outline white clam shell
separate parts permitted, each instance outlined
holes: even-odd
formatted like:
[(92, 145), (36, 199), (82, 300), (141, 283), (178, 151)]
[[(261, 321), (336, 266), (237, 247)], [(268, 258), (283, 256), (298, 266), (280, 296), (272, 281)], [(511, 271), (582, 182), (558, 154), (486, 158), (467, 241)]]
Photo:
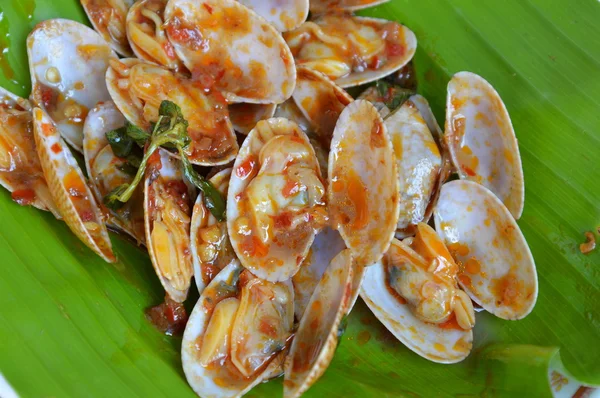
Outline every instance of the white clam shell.
[(93, 27), (115, 51), (124, 56), (131, 56), (131, 50), (127, 41), (125, 22), (128, 10), (133, 4), (135, 0), (81, 0), (82, 5)]
[[(281, 36), (274, 27), (250, 9), (233, 0), (206, 0), (202, 2), (191, 0), (170, 0), (165, 11), (165, 16), (168, 21), (167, 34), (177, 53), (193, 76), (210, 77), (214, 80), (214, 86), (225, 94), (229, 102), (268, 103), (281, 103), (291, 96), (295, 83), (295, 66), (291, 52)], [(178, 24), (189, 28), (185, 35), (181, 33)], [(190, 40), (189, 30), (194, 32)]]
[(284, 366), (284, 398), (298, 397), (320, 378), (328, 366), (334, 355), (338, 340), (338, 329), (343, 316), (347, 314), (354, 295), (353, 267), (352, 254), (346, 249), (333, 258), (316, 288), (304, 313), (294, 339)]
[[(314, 239), (316, 232), (308, 220), (296, 223), (292, 226), (280, 228), (288, 228), (283, 239), (274, 240), (272, 235), (268, 241), (257, 246), (256, 242), (260, 242), (255, 230), (251, 231), (246, 235), (239, 234), (236, 228), (237, 221), (250, 216), (245, 206), (250, 204), (248, 198), (244, 199), (246, 191), (256, 179), (257, 173), (263, 165), (259, 164), (259, 156), (266, 143), (278, 136), (292, 136), (297, 145), (303, 146), (303, 150), (307, 151), (308, 157), (304, 160), (310, 165), (312, 176), (320, 179), (320, 172), (314, 150), (307, 137), (295, 123), (283, 118), (272, 118), (258, 123), (256, 127), (251, 131), (241, 147), (233, 167), (227, 199), (227, 222), (231, 243), (242, 264), (254, 274), (263, 279), (273, 282), (288, 280), (295, 274), (304, 260)], [(276, 191), (280, 189), (280, 174), (260, 176), (266, 185), (263, 190), (267, 189)], [(279, 191), (270, 198), (275, 207), (276, 216), (282, 215), (285, 209), (280, 208), (279, 201), (284, 199), (283, 192)], [(256, 255), (247, 251), (244, 242), (251, 238), (251, 245), (255, 250), (259, 246), (267, 252)], [(266, 180), (267, 177), (273, 177), (273, 182)]]
[(33, 113), (34, 137), (39, 158), (51, 195), (67, 225), (82, 242), (107, 262), (116, 262), (116, 258), (113, 252), (103, 216), (86, 181), (84, 176), (75, 159), (48, 115), (41, 108), (34, 108)]
[(434, 214), (436, 229), (457, 261), (464, 265), (465, 272), (457, 278), (461, 286), (474, 301), (493, 314), (501, 318), (510, 320), (521, 319), (531, 312), (537, 299), (538, 285), (536, 269), (533, 257), (521, 230), (508, 210), (492, 192), (483, 186), (467, 180), (456, 180), (443, 185)]
[(478, 182), (494, 192), (504, 203), (516, 220), (521, 217), (524, 204), (524, 183), (522, 165), (517, 140), (507, 109), (495, 89), (484, 78), (469, 72), (459, 72), (453, 76), (448, 85), (446, 112), (446, 138), (453, 162), (461, 178)]
[(339, 231), (358, 264), (369, 265), (379, 260), (387, 250), (393, 237), (399, 215), (399, 198), (398, 173), (392, 145), (383, 121), (372, 104), (364, 100), (356, 100), (345, 108), (339, 118), (334, 131), (329, 158), (328, 178), (330, 182), (328, 186), (328, 198), (329, 210), (333, 224)]
[(305, 21), (308, 15), (309, 9), (309, 0), (237, 0), (242, 4), (250, 8), (265, 19), (275, 27), (278, 31), (283, 32), (294, 29)]
[(429, 203), (436, 188), (442, 165), (442, 158), (437, 145), (424, 119), (415, 104), (409, 99), (402, 106), (391, 113), (384, 121), (394, 148), (395, 155), (398, 166), (398, 174), (400, 201), (400, 211), (397, 226), (398, 232), (403, 236), (412, 235), (417, 224), (426, 220), (431, 215), (428, 211)]
[(311, 0), (310, 5), (310, 11), (315, 13), (319, 12), (323, 12), (340, 10), (355, 11), (385, 3), (391, 0)]
[(228, 105), (230, 120), (236, 132), (247, 135), (255, 126), (259, 121), (268, 119), (274, 116), (277, 105), (275, 104), (260, 104), (238, 103)]
[(110, 100), (105, 81), (105, 74), (108, 67), (109, 59), (117, 57), (100, 35), (88, 27), (77, 22), (63, 19), (51, 19), (38, 24), (29, 35), (27, 41), (27, 50), (32, 83), (32, 91), (31, 98), (35, 105), (47, 112), (56, 124), (62, 136), (72, 147), (81, 152), (83, 147), (83, 125), (87, 112), (99, 102)]
[[(440, 363), (456, 363), (467, 357), (471, 350), (473, 337), (473, 330), (451, 329), (446, 329), (434, 324), (424, 322), (415, 316), (408, 304), (400, 302), (386, 287), (386, 272), (383, 264), (380, 260), (375, 265), (367, 267), (360, 292), (361, 297), (373, 313), (395, 337), (410, 349), (419, 355), (429, 360)], [(397, 245), (402, 243), (393, 240), (390, 250), (395, 250)]]
[(285, 350), (273, 358), (263, 371), (249, 378), (244, 378), (240, 376), (239, 372), (233, 373), (225, 366), (216, 366), (212, 368), (207, 368), (201, 365), (198, 359), (198, 354), (201, 348), (201, 342), (213, 311), (206, 307), (207, 302), (209, 308), (214, 308), (214, 304), (206, 299), (223, 285), (231, 286), (234, 273), (240, 272), (241, 267), (238, 262), (234, 262), (223, 269), (204, 290), (191, 313), (184, 332), (181, 351), (183, 369), (189, 384), (198, 395), (204, 398), (215, 398), (240, 397), (249, 391), (255, 386), (264, 381), (274, 374), (278, 374), (285, 354)]

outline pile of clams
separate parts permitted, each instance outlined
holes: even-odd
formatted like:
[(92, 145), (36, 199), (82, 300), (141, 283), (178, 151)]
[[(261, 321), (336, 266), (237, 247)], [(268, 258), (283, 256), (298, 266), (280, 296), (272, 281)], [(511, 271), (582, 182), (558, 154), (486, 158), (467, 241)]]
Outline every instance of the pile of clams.
[[(461, 362), (471, 351), (477, 311), (485, 310), (502, 319), (517, 320), (532, 312), (537, 296), (537, 275), (532, 255), (517, 222), (524, 208), (524, 181), (518, 145), (508, 112), (496, 90), (484, 78), (469, 72), (456, 73), (448, 83), (445, 128), (439, 127), (426, 99), (392, 78), (408, 68), (418, 43), (413, 32), (399, 23), (353, 15), (354, 11), (386, 1), (248, 0), (81, 0), (94, 30), (74, 21), (55, 19), (39, 23), (26, 39), (33, 90), (27, 100), (0, 89), (0, 181), (17, 203), (47, 210), (66, 223), (79, 239), (107, 262), (116, 262), (107, 228), (122, 231), (147, 248), (153, 267), (170, 301), (185, 302), (191, 287), (201, 293), (183, 333), (182, 365), (189, 384), (200, 397), (239, 397), (261, 382), (283, 375), (284, 397), (298, 397), (323, 375), (336, 349), (340, 324), (359, 296), (392, 334), (416, 354), (438, 363)], [(141, 182), (124, 205), (117, 209), (105, 205), (106, 196), (116, 188), (133, 182), (136, 168), (112, 146), (107, 133), (128, 125), (147, 132), (157, 129), (164, 100), (177, 104), (186, 122), (189, 143), (181, 153), (168, 146), (149, 154)], [(183, 164), (186, 157), (226, 204), (225, 218), (214, 216), (204, 191), (198, 191)], [(373, 82), (356, 100), (343, 89)]]

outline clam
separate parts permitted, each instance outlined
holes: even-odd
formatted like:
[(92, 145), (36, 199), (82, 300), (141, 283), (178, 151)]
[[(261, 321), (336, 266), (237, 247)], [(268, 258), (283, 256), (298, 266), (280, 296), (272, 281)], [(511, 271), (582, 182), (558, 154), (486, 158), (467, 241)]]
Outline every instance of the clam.
[(207, 86), (222, 91), (229, 102), (267, 103), (281, 103), (291, 96), (295, 83), (295, 64), (290, 50), (276, 29), (253, 11), (234, 0), (206, 0), (202, 2), (191, 0), (170, 0), (165, 11), (167, 22), (166, 30), (169, 38), (180, 58), (195, 78), (205, 82)]
[(228, 116), (227, 103), (218, 91), (205, 89), (198, 81), (188, 79), (163, 67), (136, 59), (112, 60), (106, 75), (106, 82), (110, 93), (117, 107), (130, 122), (149, 131), (152, 122), (158, 121), (158, 110), (162, 100), (170, 100), (178, 105), (189, 125), (187, 130), (192, 142), (185, 150), (192, 163), (206, 166), (226, 164), (234, 159), (238, 151), (238, 143)]
[(155, 63), (177, 72), (185, 72), (186, 68), (179, 59), (172, 45), (169, 41), (166, 34), (165, 29), (164, 11), (167, 4), (167, 0), (139, 0), (130, 8), (127, 17), (126, 25), (127, 37), (134, 53), (137, 57), (143, 60)]
[(290, 282), (271, 283), (258, 278), (242, 268), (238, 262), (233, 262), (224, 268), (206, 287), (191, 314), (184, 333), (182, 344), (182, 358), (183, 368), (188, 382), (199, 396), (207, 398), (214, 397), (240, 397), (256, 385), (276, 374), (280, 373), (286, 348), (292, 335), (294, 294)]
[(274, 117), (279, 118), (284, 118), (289, 120), (295, 123), (300, 127), (302, 131), (308, 134), (312, 129), (311, 123), (306, 118), (301, 111), (292, 97), (284, 102), (277, 105), (274, 115)]
[(133, 4), (135, 0), (81, 0), (82, 5), (93, 27), (102, 37), (115, 51), (124, 56), (131, 56), (131, 51), (126, 34), (126, 18), (128, 10)]
[(251, 131), (260, 120), (265, 120), (273, 117), (277, 106), (274, 104), (262, 104), (240, 103), (236, 103), (234, 104), (230, 104), (228, 108), (231, 122), (235, 130), (240, 133), (246, 135)]
[(535, 264), (529, 248), (523, 235), (507, 207), (487, 188), (474, 182), (465, 180), (457, 180), (444, 184), (441, 190), (439, 201), (434, 211), (435, 224), (438, 231), (461, 268), (458, 279), (461, 286), (475, 302), (489, 312), (503, 319), (513, 320), (522, 318), (531, 312), (537, 299), (538, 285)]
[(85, 178), (75, 159), (63, 140), (48, 114), (39, 108), (33, 108), (33, 122), (35, 142), (41, 166), (53, 200), (67, 225), (82, 242), (107, 262), (116, 262), (102, 213), (90, 189), (87, 185)]
[(251, 9), (264, 18), (275, 27), (278, 31), (282, 32), (291, 30), (302, 24), (307, 18), (309, 10), (309, 0), (237, 0), (242, 4)]
[(320, 378), (325, 371), (333, 357), (338, 341), (338, 329), (343, 318), (347, 313), (354, 296), (353, 285), (353, 262), (350, 250), (345, 249), (332, 259), (314, 292), (302, 317), (284, 365), (284, 398), (298, 397)]
[(146, 172), (144, 187), (144, 209), (146, 242), (152, 263), (163, 287), (169, 296), (177, 302), (183, 302), (186, 298), (193, 274), (193, 267), (190, 248), (190, 226), (192, 211), (192, 201), (193, 191), (187, 184), (180, 167), (180, 162), (163, 149), (159, 149), (150, 158)]
[[(120, 128), (125, 124), (125, 120), (112, 101), (99, 104), (89, 112), (84, 125), (84, 139), (83, 144), (84, 158), (91, 188), (98, 203), (102, 203), (104, 197), (116, 188), (123, 184), (132, 182), (135, 171), (135, 166), (130, 165), (127, 160), (117, 157), (113, 152), (106, 137), (107, 132)], [(116, 211), (109, 211), (108, 224), (129, 234), (140, 243), (145, 243), (143, 204), (143, 188), (139, 186), (132, 198), (120, 209)]]
[(396, 235), (402, 237), (413, 235), (416, 225), (421, 222), (427, 222), (431, 214), (430, 202), (438, 185), (443, 163), (440, 151), (425, 121), (416, 105), (409, 98), (404, 104), (390, 114), (385, 120), (385, 124), (393, 145), (396, 161), (398, 165), (398, 179), (400, 199), (400, 210)]
[(285, 33), (284, 37), (292, 52), (298, 66), (305, 66), (323, 73), (343, 88), (359, 85), (379, 79), (401, 68), (411, 60), (416, 50), (417, 42), (413, 32), (399, 23), (379, 19), (332, 13), (322, 15), (311, 21), (306, 22), (296, 29)]
[(390, 332), (411, 350), (431, 361), (442, 363), (454, 363), (463, 360), (471, 351), (475, 318), (471, 301), (467, 294), (458, 287), (456, 278), (459, 268), (434, 230), (422, 222), (418, 227), (416, 237), (401, 241), (394, 239), (390, 248), (381, 261), (366, 269), (360, 295), (371, 310)]
[(232, 245), (242, 264), (258, 277), (274, 282), (287, 280), (295, 274), (304, 260), (317, 232), (325, 223), (326, 216), (324, 201), (325, 191), (315, 153), (307, 137), (296, 124), (285, 119), (273, 118), (258, 123), (245, 140), (234, 164), (227, 199), (227, 224)]
[(461, 179), (471, 180), (484, 185), (500, 198), (516, 219), (521, 218), (524, 202), (524, 180), (518, 145), (509, 115), (505, 106), (495, 89), (484, 78), (469, 72), (458, 72), (448, 84), (446, 115), (446, 137), (452, 160)]
[(314, 13), (318, 13), (341, 10), (355, 11), (374, 6), (388, 2), (389, 0), (311, 0), (310, 5), (310, 11)]
[(13, 94), (0, 87), (0, 185), (7, 189), (11, 194), (12, 200), (21, 205), (31, 205), (39, 209), (51, 211), (56, 218), (61, 218), (59, 211), (53, 200), (44, 176), (36, 150), (33, 130), (31, 106), (28, 101)]
[(333, 227), (339, 231), (347, 246), (351, 251), (357, 263), (363, 266), (372, 264), (379, 260), (387, 250), (393, 237), (399, 215), (399, 194), (398, 173), (392, 145), (385, 124), (372, 104), (364, 100), (356, 100), (346, 107), (338, 119), (332, 138), (328, 172), (329, 184), (327, 190), (329, 211)]
[(83, 149), (83, 125), (88, 111), (99, 102), (109, 100), (110, 96), (106, 88), (104, 76), (110, 59), (117, 57), (100, 35), (88, 27), (77, 22), (63, 19), (51, 19), (38, 24), (29, 35), (27, 41), (27, 49), (32, 85), (31, 99), (35, 105), (47, 112), (66, 141), (80, 153)]
[[(227, 231), (227, 226), (225, 222), (219, 222), (210, 212), (204, 202), (204, 196), (202, 192), (199, 192), (193, 210), (190, 233), (192, 255), (194, 268), (194, 272), (196, 284), (200, 293), (204, 290), (205, 286), (224, 268), (233, 261), (238, 261), (232, 248)], [(218, 189), (220, 193), (226, 197), (232, 169), (227, 168), (220, 171), (210, 178), (210, 182)]]

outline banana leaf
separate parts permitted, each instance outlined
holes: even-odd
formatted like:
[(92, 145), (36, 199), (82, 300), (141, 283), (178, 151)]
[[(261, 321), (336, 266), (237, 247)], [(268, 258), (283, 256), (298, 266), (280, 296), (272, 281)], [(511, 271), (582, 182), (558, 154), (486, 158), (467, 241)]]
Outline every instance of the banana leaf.
[[(422, 359), (394, 339), (359, 299), (329, 370), (305, 396), (375, 397), (392, 396), (551, 396), (547, 367), (561, 360), (565, 370), (583, 383), (600, 385), (600, 250), (585, 256), (578, 250), (584, 232), (600, 226), (600, 24), (600, 3), (595, 0), (510, 0), (504, 1), (460, 0), (394, 0), (361, 13), (400, 21), (415, 31), (420, 44), (415, 58), (420, 92), (429, 99), (439, 121), (443, 121), (446, 84), (452, 74), (463, 69), (481, 74), (496, 87), (509, 109), (520, 144), (526, 183), (526, 207), (519, 223), (535, 257), (539, 278), (539, 300), (533, 313), (521, 322), (502, 321), (484, 312), (477, 314), (474, 349), (467, 361), (454, 365), (438, 365)], [(146, 253), (114, 234), (113, 241), (120, 260), (116, 265), (106, 265), (72, 235), (67, 227), (49, 214), (16, 205), (5, 190), (0, 191), (0, 372), (22, 397), (119, 396), (194, 396), (183, 375), (179, 354), (181, 339), (161, 335), (145, 318), (144, 309), (161, 301), (163, 293)], [(25, 97), (30, 90), (25, 44), (26, 36), (36, 23), (55, 16), (88, 22), (76, 0), (1, 0), (0, 5), (0, 85)], [(280, 379), (254, 388), (250, 396), (280, 396), (282, 388)]]

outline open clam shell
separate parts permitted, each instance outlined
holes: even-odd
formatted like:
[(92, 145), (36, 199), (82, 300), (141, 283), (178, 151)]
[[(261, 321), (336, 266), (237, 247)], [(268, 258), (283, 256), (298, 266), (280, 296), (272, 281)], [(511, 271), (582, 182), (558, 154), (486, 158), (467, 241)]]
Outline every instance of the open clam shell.
[(127, 36), (131, 48), (136, 56), (143, 60), (155, 63), (177, 72), (183, 72), (187, 70), (178, 57), (172, 45), (168, 39), (164, 28), (165, 24), (164, 13), (168, 0), (139, 0), (129, 10), (127, 14), (126, 26)]
[(328, 227), (326, 227), (317, 234), (306, 258), (302, 264), (298, 272), (293, 276), (292, 281), (294, 286), (295, 298), (295, 310), (296, 319), (300, 320), (306, 309), (314, 291), (329, 264), (334, 257), (347, 247), (338, 232)]
[(396, 228), (399, 211), (399, 196), (398, 173), (392, 145), (385, 124), (372, 104), (363, 100), (356, 100), (345, 108), (338, 120), (333, 134), (328, 171), (329, 184), (327, 189), (329, 210), (333, 225), (340, 233), (359, 265), (369, 265), (379, 260), (388, 249)]
[(188, 79), (181, 75), (157, 65), (134, 59), (125, 59), (112, 61), (106, 75), (106, 84), (116, 106), (131, 123), (148, 130), (153, 122), (158, 121), (158, 110), (162, 100), (170, 100), (179, 106), (184, 117), (189, 123), (187, 131), (191, 139), (191, 143), (185, 150), (192, 163), (206, 166), (226, 164), (234, 159), (239, 149), (234, 131), (228, 116), (227, 103), (218, 91), (205, 89), (198, 81)]
[(474, 182), (465, 180), (456, 180), (443, 185), (438, 203), (434, 211), (436, 229), (463, 270), (458, 278), (461, 286), (473, 300), (489, 312), (501, 318), (510, 320), (521, 319), (531, 312), (537, 299), (538, 286), (536, 269), (532, 255), (523, 234), (507, 208), (490, 190)]
[(0, 185), (7, 189), (11, 194), (12, 200), (21, 205), (31, 205), (39, 209), (51, 211), (56, 218), (61, 218), (59, 211), (53, 200), (44, 176), (35, 145), (31, 108), (30, 102), (15, 95), (0, 87)]
[(325, 192), (317, 159), (308, 139), (296, 124), (280, 117), (259, 122), (246, 139), (234, 164), (227, 199), (227, 216), (228, 230), (233, 247), (243, 265), (259, 277), (274, 282), (287, 280), (295, 274), (304, 260), (318, 230), (324, 222), (325, 214), (324, 196)]
[(405, 299), (398, 294), (388, 283), (389, 277), (386, 264), (387, 256), (404, 257), (404, 261), (411, 263), (413, 258), (421, 258), (404, 244), (395, 239), (383, 260), (370, 267), (366, 268), (360, 294), (362, 298), (373, 313), (395, 337), (410, 349), (421, 356), (432, 361), (442, 363), (456, 363), (467, 357), (472, 348), (473, 334), (472, 329), (464, 330), (453, 322), (438, 324), (426, 322), (417, 317)]
[(81, 152), (83, 148), (83, 125), (88, 111), (98, 103), (110, 99), (105, 82), (105, 75), (110, 59), (117, 57), (102, 37), (95, 31), (77, 22), (63, 19), (50, 19), (37, 24), (27, 38), (27, 49), (32, 85), (31, 99), (35, 105), (46, 111), (56, 125), (62, 136), (72, 147)]
[(516, 219), (520, 218), (524, 204), (524, 181), (521, 160), (518, 145), (508, 111), (495, 89), (484, 78), (469, 72), (459, 72), (453, 76), (448, 85), (446, 112), (446, 139), (453, 162), (461, 178), (480, 183), (496, 194)]
[(385, 3), (391, 0), (311, 0), (310, 5), (310, 11), (314, 13), (318, 13), (342, 10), (351, 11), (355, 11)]
[(237, 0), (242, 4), (251, 9), (264, 18), (275, 27), (278, 31), (282, 32), (291, 30), (302, 24), (307, 18), (309, 10), (309, 0)]
[[(182, 341), (182, 364), (188, 383), (200, 397), (239, 397), (248, 392), (252, 387), (281, 372), (285, 351), (289, 341), (293, 320), (293, 290), (290, 283), (272, 283), (260, 280), (244, 270), (238, 262), (233, 262), (223, 269), (204, 290), (189, 318)], [(266, 329), (270, 335), (264, 334)], [(263, 348), (256, 352), (257, 347)]]
[(49, 116), (41, 108), (33, 108), (33, 121), (35, 142), (41, 166), (53, 200), (67, 225), (82, 242), (107, 262), (116, 262), (116, 258), (113, 252), (103, 216), (99, 208), (79, 166)]
[(295, 66), (291, 52), (276, 29), (253, 11), (234, 0), (206, 0), (202, 2), (191, 0), (170, 0), (165, 12), (168, 36), (180, 58), (196, 78), (208, 81), (217, 89), (225, 94), (229, 102), (267, 103), (281, 103), (291, 96), (295, 83)]
[(82, 5), (93, 27), (102, 37), (115, 51), (124, 56), (131, 56), (131, 51), (126, 34), (126, 18), (128, 10), (133, 4), (135, 0), (81, 0)]
[(276, 104), (260, 104), (238, 103), (228, 105), (230, 119), (236, 132), (247, 135), (256, 125), (261, 120), (265, 120), (273, 117), (277, 106)]
[[(349, 14), (331, 13), (306, 22), (296, 29), (285, 33), (284, 37), (292, 52), (298, 66), (305, 66), (323, 73), (343, 88), (362, 84), (382, 78), (400, 69), (411, 60), (416, 50), (417, 42), (415, 35), (410, 29), (396, 22), (373, 18), (353, 16)], [(359, 67), (354, 66), (358, 63)]]
[(297, 124), (301, 129), (301, 130), (307, 134), (312, 134), (312, 127), (310, 122), (303, 114), (292, 98), (291, 98), (276, 106), (274, 117), (279, 118), (284, 118), (289, 120)]
[(384, 122), (393, 145), (396, 161), (398, 165), (398, 179), (400, 199), (400, 211), (397, 226), (397, 236), (405, 237), (414, 234), (414, 229), (419, 222), (427, 221), (431, 214), (429, 204), (436, 188), (442, 167), (442, 157), (435, 141), (424, 119), (415, 104), (409, 99), (402, 106), (391, 113)]
[(332, 359), (338, 342), (338, 329), (343, 316), (346, 315), (353, 298), (353, 262), (351, 253), (346, 248), (332, 259), (309, 301), (308, 306), (301, 320), (284, 365), (284, 398), (298, 397), (302, 394), (322, 376)]
[(162, 285), (169, 296), (177, 302), (183, 302), (186, 298), (193, 274), (193, 267), (190, 248), (190, 226), (192, 211), (191, 197), (193, 197), (193, 189), (187, 185), (180, 166), (180, 161), (173, 157), (165, 149), (158, 149), (150, 158), (146, 172), (144, 187), (144, 209), (146, 241), (152, 263)]
[[(193, 260), (195, 281), (199, 292), (202, 293), (206, 285), (217, 275), (220, 270), (224, 268), (233, 261), (238, 261), (232, 248), (229, 239), (226, 222), (219, 222), (210, 212), (204, 203), (204, 196), (202, 192), (199, 192), (193, 211), (191, 222), (190, 235), (192, 256)], [(232, 170), (230, 167), (219, 172), (210, 178), (210, 182), (218, 189), (220, 193), (226, 197)]]
[(297, 80), (296, 87), (292, 95), (294, 101), (305, 117), (310, 121), (312, 134), (320, 142), (324, 148), (329, 148), (334, 129), (339, 116), (345, 107), (353, 101), (353, 98), (344, 90), (333, 82), (323, 74), (305, 67), (297, 67)]
[[(122, 127), (125, 123), (125, 119), (111, 100), (99, 104), (89, 112), (84, 125), (84, 158), (91, 188), (98, 203), (102, 203), (104, 197), (114, 189), (123, 184), (132, 182), (134, 177), (130, 174), (124, 171), (128, 161), (115, 156), (106, 137), (106, 132)], [(108, 224), (125, 232), (141, 243), (145, 243), (143, 204), (143, 187), (139, 186), (130, 200), (120, 209), (116, 211), (109, 211)]]

